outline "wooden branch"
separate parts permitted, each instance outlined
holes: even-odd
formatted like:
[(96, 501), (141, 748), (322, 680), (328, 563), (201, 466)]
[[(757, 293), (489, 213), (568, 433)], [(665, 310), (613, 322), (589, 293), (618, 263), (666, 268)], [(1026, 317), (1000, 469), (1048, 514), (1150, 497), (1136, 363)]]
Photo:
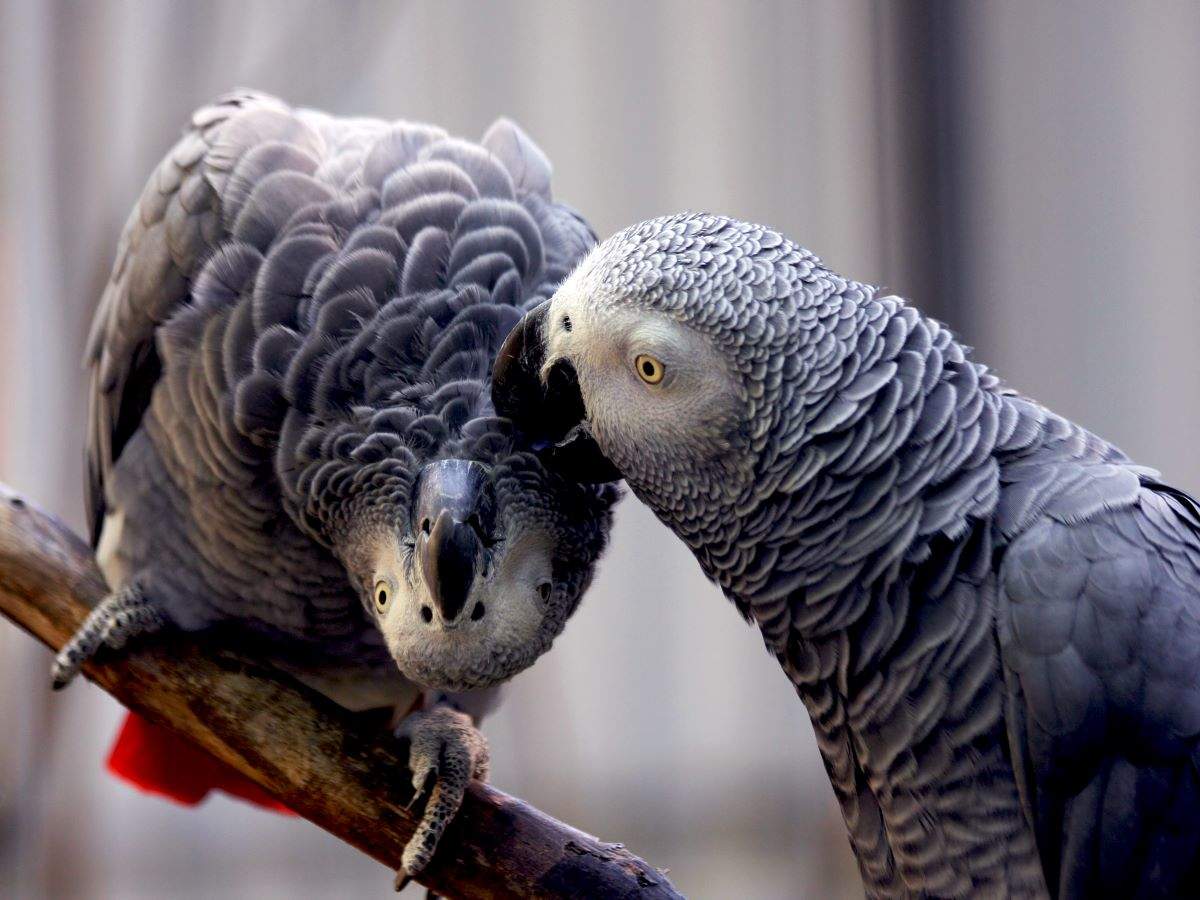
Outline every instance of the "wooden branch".
[[(415, 826), (416, 816), (405, 808), (412, 795), (408, 771), (395, 742), (374, 723), (354, 715), (266, 665), (233, 651), (180, 637), (148, 639), (126, 654), (105, 653), (84, 669), (86, 675), (131, 709), (180, 733), (248, 777), (298, 813), (394, 870), (400, 865), (402, 851)], [(457, 818), (447, 829), (434, 859), (419, 881), (445, 896), (470, 898), (611, 896), (630, 898), (680, 898), (666, 877), (618, 845), (602, 843), (485, 784), (472, 784)], [(87, 545), (59, 520), (37, 509), (0, 483), (0, 612), (53, 649), (61, 647), (107, 590)]]

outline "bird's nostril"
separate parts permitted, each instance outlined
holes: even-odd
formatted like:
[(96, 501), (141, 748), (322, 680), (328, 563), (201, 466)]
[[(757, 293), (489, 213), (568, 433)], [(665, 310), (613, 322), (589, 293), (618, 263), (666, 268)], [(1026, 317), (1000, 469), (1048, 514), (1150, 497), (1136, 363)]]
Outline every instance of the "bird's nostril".
[(431, 521), (429, 517), (422, 518), (421, 527), (421, 531), (428, 536), (431, 532)]
[(477, 602), (473, 608), (470, 617), (472, 621), (479, 621), (485, 616), (485, 608), (482, 602)]
[(426, 605), (422, 605), (420, 615), (425, 623), (431, 623), (433, 618), (432, 609)]

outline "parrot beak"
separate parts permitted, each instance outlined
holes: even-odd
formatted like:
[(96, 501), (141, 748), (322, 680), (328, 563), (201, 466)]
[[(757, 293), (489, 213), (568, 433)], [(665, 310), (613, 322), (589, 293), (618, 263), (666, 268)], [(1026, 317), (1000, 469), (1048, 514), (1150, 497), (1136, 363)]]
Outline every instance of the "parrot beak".
[(502, 346), (493, 367), (492, 398), (497, 413), (510, 419), (524, 439), (550, 469), (571, 480), (586, 483), (619, 481), (623, 476), (603, 454), (586, 427), (586, 412), (573, 366), (565, 359), (558, 360), (550, 367), (543, 382), (542, 373), (547, 353), (547, 329), (550, 304), (549, 299), (526, 314), (509, 335)]
[(430, 534), (420, 534), (417, 539), (422, 574), (434, 603), (444, 624), (454, 624), (464, 608), (473, 584), (481, 555), (481, 544), (473, 529), (467, 524), (456, 521), (449, 509), (442, 509), (430, 528)]
[(496, 515), (495, 497), (487, 470), (477, 462), (458, 459), (448, 459), (429, 464), (422, 470), (413, 513), (413, 526), (420, 572), (443, 625), (453, 627), (461, 617), (477, 575), (484, 567), (485, 546), (492, 541)]

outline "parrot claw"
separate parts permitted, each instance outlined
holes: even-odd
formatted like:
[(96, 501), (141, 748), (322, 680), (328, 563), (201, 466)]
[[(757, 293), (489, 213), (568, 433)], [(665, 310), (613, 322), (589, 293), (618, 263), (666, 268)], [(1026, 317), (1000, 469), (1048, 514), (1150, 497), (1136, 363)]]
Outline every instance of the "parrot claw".
[(412, 808), (421, 797), (427, 797), (421, 819), (403, 854), (401, 871), (397, 876), (397, 884), (401, 884), (401, 876), (411, 877), (421, 872), (430, 862), (445, 829), (458, 810), (471, 780), (487, 780), (489, 756), (486, 740), (473, 725), (470, 716), (445, 704), (438, 704), (428, 710), (411, 713), (401, 724), (395, 733), (409, 743), (409, 766), (412, 772), (413, 797), (408, 805)]
[[(394, 884), (394, 890), (398, 893), (400, 892), (413, 881), (412, 877), (401, 870), (396, 873)], [(440, 900), (441, 895), (438, 895), (433, 889), (426, 889), (426, 900)]]
[(51, 672), (53, 689), (60, 690), (73, 680), (83, 665), (103, 646), (119, 650), (129, 639), (161, 630), (169, 621), (157, 604), (145, 595), (138, 586), (131, 584), (111, 594), (93, 608), (81, 626), (56, 656)]
[(410, 810), (416, 805), (418, 801), (429, 793), (432, 789), (437, 780), (438, 772), (436, 764), (425, 772), (425, 776), (418, 785), (418, 774), (415, 768), (413, 784), (414, 790), (411, 798), (405, 805), (405, 809)]

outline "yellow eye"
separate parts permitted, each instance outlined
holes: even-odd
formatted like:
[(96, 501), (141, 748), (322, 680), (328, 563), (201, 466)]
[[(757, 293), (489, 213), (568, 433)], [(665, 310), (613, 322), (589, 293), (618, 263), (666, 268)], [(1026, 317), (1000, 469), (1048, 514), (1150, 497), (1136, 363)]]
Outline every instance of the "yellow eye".
[(634, 364), (638, 375), (646, 384), (655, 385), (663, 380), (665, 373), (665, 368), (662, 362), (654, 357), (647, 354), (640, 354), (635, 359)]
[(377, 609), (382, 612), (386, 609), (390, 599), (390, 594), (387, 582), (381, 581), (376, 583), (374, 590), (374, 598)]

